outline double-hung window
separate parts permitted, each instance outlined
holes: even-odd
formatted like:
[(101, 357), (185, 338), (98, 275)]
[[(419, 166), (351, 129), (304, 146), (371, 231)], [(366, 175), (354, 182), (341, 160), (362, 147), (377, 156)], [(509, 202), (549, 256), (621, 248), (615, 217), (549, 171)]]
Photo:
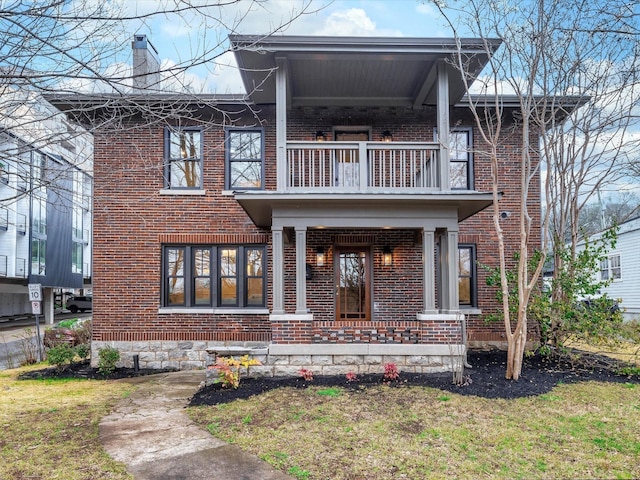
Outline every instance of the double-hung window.
[(600, 276), (601, 280), (621, 280), (621, 263), (620, 254), (615, 254), (617, 255), (612, 255), (601, 260), (600, 265)]
[(236, 189), (260, 189), (264, 188), (264, 137), (262, 129), (252, 129), (246, 128), (236, 129), (230, 128), (226, 130), (226, 150), (225, 154), (226, 162), (226, 188), (231, 190)]
[(170, 189), (202, 189), (202, 131), (198, 128), (179, 128), (167, 128), (165, 131), (165, 188)]
[(458, 279), (459, 289), (459, 305), (465, 307), (477, 307), (477, 286), (476, 263), (476, 247), (472, 244), (458, 244), (458, 251), (459, 273)]
[(241, 308), (266, 307), (266, 284), (265, 247), (261, 245), (225, 245), (219, 246), (182, 245), (178, 246), (165, 246), (163, 250), (163, 307), (200, 307)]
[(472, 166), (472, 133), (471, 128), (453, 128), (450, 133), (450, 188), (455, 189), (468, 190), (473, 189)]
[[(474, 188), (473, 167), (473, 149), (472, 128), (468, 127), (455, 127), (450, 130), (449, 137), (449, 166), (450, 188), (456, 190), (471, 190)], [(434, 134), (437, 142), (437, 129)]]

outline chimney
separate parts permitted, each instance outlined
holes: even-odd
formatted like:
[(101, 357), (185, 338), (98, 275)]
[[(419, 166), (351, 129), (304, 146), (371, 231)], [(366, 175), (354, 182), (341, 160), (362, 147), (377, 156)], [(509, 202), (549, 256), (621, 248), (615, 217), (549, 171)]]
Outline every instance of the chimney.
[(133, 86), (134, 90), (146, 90), (150, 88), (159, 89), (160, 85), (160, 66), (158, 58), (158, 53), (151, 43), (147, 39), (146, 35), (140, 34), (136, 34), (132, 43), (133, 55)]

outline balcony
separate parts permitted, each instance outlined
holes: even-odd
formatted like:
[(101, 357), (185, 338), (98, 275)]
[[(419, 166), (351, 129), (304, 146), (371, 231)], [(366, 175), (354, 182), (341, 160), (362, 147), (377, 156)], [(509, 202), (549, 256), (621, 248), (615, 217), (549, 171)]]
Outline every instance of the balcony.
[(288, 141), (287, 145), (286, 164), (286, 192), (328, 193), (355, 192), (362, 193), (425, 193), (440, 191), (439, 144), (423, 142), (318, 142)]

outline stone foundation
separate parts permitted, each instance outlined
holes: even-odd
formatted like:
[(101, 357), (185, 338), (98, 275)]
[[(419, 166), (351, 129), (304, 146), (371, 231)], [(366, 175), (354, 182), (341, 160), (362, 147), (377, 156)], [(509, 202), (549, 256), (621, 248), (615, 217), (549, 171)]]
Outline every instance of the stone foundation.
[[(383, 373), (385, 364), (394, 363), (400, 372), (423, 373), (449, 372), (460, 366), (465, 350), (464, 345), (443, 345), (439, 344), (421, 345), (379, 344), (271, 344), (247, 342), (226, 343), (199, 341), (102, 342), (94, 341), (92, 345), (92, 366), (97, 366), (99, 349), (109, 345), (120, 351), (121, 359), (117, 366), (133, 367), (134, 356), (138, 355), (140, 368), (172, 368), (182, 370), (203, 369), (215, 364), (216, 356), (233, 356), (237, 358), (246, 354), (260, 361), (263, 365), (250, 367), (249, 375), (253, 377), (299, 376), (302, 368), (312, 371), (316, 375), (341, 375), (350, 372), (358, 374)], [(207, 371), (207, 383), (211, 383), (218, 377), (215, 368)]]

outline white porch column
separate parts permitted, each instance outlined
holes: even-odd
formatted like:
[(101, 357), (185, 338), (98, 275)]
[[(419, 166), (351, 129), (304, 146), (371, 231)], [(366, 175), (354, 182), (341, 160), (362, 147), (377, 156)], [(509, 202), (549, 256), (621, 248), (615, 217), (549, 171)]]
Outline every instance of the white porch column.
[(306, 235), (307, 231), (306, 227), (295, 227), (296, 240), (295, 238), (296, 251), (296, 315), (300, 315), (308, 313), (306, 302)]
[(450, 123), (449, 112), (449, 96), (448, 73), (446, 63), (442, 60), (437, 67), (437, 122), (438, 138), (440, 145), (440, 170), (439, 174), (440, 186), (440, 190), (450, 190), (450, 175), (449, 170), (450, 156), (449, 147), (450, 143), (449, 136)]
[(287, 136), (286, 132), (287, 128), (287, 120), (286, 116), (287, 108), (287, 63), (285, 58), (276, 58), (277, 67), (275, 80), (276, 84), (276, 137), (277, 191), (281, 192), (286, 190), (287, 180), (287, 170), (286, 166), (287, 162), (286, 142)]
[(284, 279), (283, 274), (284, 252), (283, 231), (283, 227), (272, 227), (272, 293), (273, 299), (272, 314), (280, 315), (284, 314)]
[(422, 235), (423, 239), (423, 288), (423, 314), (433, 314), (437, 313), (435, 301), (435, 240), (435, 232), (432, 230), (423, 229)]
[(444, 313), (455, 313), (459, 311), (458, 270), (458, 231), (448, 230), (446, 234), (441, 237), (441, 276), (442, 280), (441, 285), (442, 290), (441, 295), (441, 308)]

